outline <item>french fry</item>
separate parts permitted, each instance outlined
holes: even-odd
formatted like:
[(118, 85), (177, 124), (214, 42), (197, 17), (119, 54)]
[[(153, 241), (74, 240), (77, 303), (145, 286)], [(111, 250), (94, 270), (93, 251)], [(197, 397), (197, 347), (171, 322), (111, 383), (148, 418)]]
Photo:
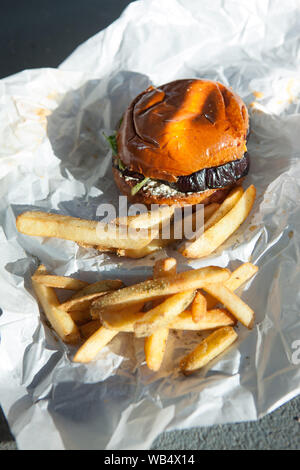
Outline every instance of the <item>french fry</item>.
[[(145, 338), (144, 345), (145, 357), (147, 365), (149, 369), (154, 371), (158, 371), (161, 366), (165, 351), (166, 347), (167, 340), (169, 333), (169, 327), (164, 327), (159, 329), (153, 333), (149, 336)], [(158, 260), (155, 264), (153, 270), (153, 278), (169, 277), (170, 278), (176, 274), (176, 267), (177, 263), (175, 258), (167, 258), (162, 260)], [(154, 303), (161, 302), (161, 300), (158, 300)]]
[(123, 217), (118, 218), (112, 221), (118, 225), (126, 225), (132, 228), (144, 228), (144, 229), (159, 225), (161, 223), (172, 218), (175, 209), (171, 206), (159, 206), (153, 210), (133, 216)]
[[(202, 216), (203, 214), (203, 221), (201, 221), (205, 224), (212, 215), (217, 211), (220, 206), (220, 204), (216, 203), (212, 203), (201, 207), (200, 209), (196, 209), (191, 215), (185, 216), (183, 217), (182, 222), (182, 234), (184, 237), (184, 225), (189, 218), (190, 217), (191, 217), (192, 223), (192, 229), (195, 233), (195, 231), (200, 228), (196, 226), (200, 223), (197, 220), (199, 211), (203, 211)], [(203, 231), (204, 229), (204, 224), (203, 226)]]
[(224, 282), (229, 278), (231, 272), (227, 269), (213, 266), (187, 271), (174, 275), (171, 279), (166, 278), (147, 280), (137, 284), (123, 288), (111, 293), (109, 293), (94, 301), (92, 305), (92, 315), (97, 317), (102, 309), (107, 309), (116, 310), (132, 303), (151, 300), (168, 295), (170, 295), (187, 290), (195, 290), (201, 288), (207, 283)]
[(69, 313), (71, 317), (76, 324), (77, 325), (81, 325), (91, 320), (91, 316), (89, 308), (85, 310), (78, 310), (70, 311)]
[(149, 336), (158, 329), (167, 327), (170, 322), (187, 308), (193, 300), (195, 294), (195, 290), (188, 290), (173, 295), (169, 297), (160, 304), (146, 313), (143, 318), (135, 323), (134, 330), (136, 337), (142, 337)]
[(100, 292), (102, 293), (95, 294), (91, 294), (85, 298), (78, 299), (72, 300), (73, 304), (74, 305), (65, 303), (67, 302), (62, 303), (63, 307), (64, 310), (71, 314), (71, 312), (76, 311), (83, 311), (90, 310), (93, 301), (98, 298), (104, 295), (109, 292)]
[(144, 305), (143, 301), (128, 306), (117, 310), (119, 311), (112, 312), (104, 310), (100, 311), (99, 319), (106, 328), (125, 332), (133, 332), (133, 326), (136, 321), (140, 319), (144, 316), (142, 309)]
[(82, 289), (90, 283), (70, 277), (53, 275), (34, 274), (32, 277), (32, 280), (40, 284), (42, 284), (48, 287), (58, 288), (61, 289), (72, 290), (76, 291)]
[(231, 190), (230, 192), (225, 199), (220, 205), (218, 209), (211, 215), (205, 223), (204, 227), (204, 231), (205, 231), (211, 227), (225, 216), (235, 205), (244, 193), (242, 186), (238, 186)]
[[(171, 244), (175, 240), (172, 236), (172, 224), (170, 221), (171, 227), (170, 234), (170, 238), (163, 239), (159, 236), (159, 232), (155, 232), (155, 237), (153, 236), (152, 240), (146, 245), (140, 248), (130, 248), (126, 249), (122, 248), (108, 248), (101, 245), (94, 246), (92, 247), (102, 252), (109, 252), (114, 253), (121, 257), (126, 257), (136, 259), (142, 258), (157, 251), (162, 249)], [(155, 227), (154, 223), (161, 223), (166, 222), (167, 218), (171, 219), (175, 209), (169, 206), (165, 206), (158, 211), (149, 212), (135, 216), (120, 217), (111, 222), (119, 226), (125, 225), (130, 228), (135, 229), (140, 227), (145, 229)], [(80, 243), (81, 246), (89, 247), (89, 245)]]
[(209, 255), (215, 251), (220, 246), (235, 232), (248, 216), (254, 204), (256, 193), (255, 187), (252, 184), (244, 193), (232, 209), (227, 214), (198, 237), (195, 241), (185, 242), (183, 246), (179, 247), (179, 252), (184, 256), (190, 258), (201, 258)]
[[(171, 220), (174, 214), (175, 208), (171, 206), (163, 206), (158, 210), (153, 211), (145, 213), (135, 216), (122, 217), (117, 219), (113, 222), (119, 225), (123, 224), (133, 228), (149, 228), (168, 221)], [(205, 221), (219, 208), (220, 204), (216, 203), (212, 203), (207, 205), (203, 207), (204, 221)], [(162, 239), (165, 245), (174, 241), (173, 231), (172, 226), (172, 222), (170, 222), (171, 226), (170, 233), (170, 240)], [(192, 223), (193, 228), (195, 227), (196, 215), (197, 212), (193, 212), (192, 217)], [(185, 217), (182, 218), (182, 223), (184, 223)], [(160, 244), (157, 248), (161, 248)]]
[(191, 311), (193, 320), (195, 323), (199, 321), (205, 314), (207, 310), (207, 302), (205, 297), (199, 290), (196, 294), (191, 306)]
[(118, 333), (117, 331), (110, 330), (106, 328), (102, 326), (92, 334), (82, 345), (77, 351), (73, 359), (74, 362), (87, 363), (93, 361), (100, 352)]
[(120, 257), (125, 257), (135, 259), (139, 259), (154, 253), (158, 251), (163, 249), (174, 242), (173, 238), (168, 239), (154, 238), (149, 244), (141, 248), (122, 249), (114, 248), (105, 248), (100, 245), (92, 247), (101, 252), (106, 252), (113, 253)]
[(227, 308), (237, 320), (241, 322), (245, 326), (250, 329), (253, 327), (255, 314), (253, 310), (234, 293), (230, 290), (223, 284), (219, 283), (204, 286), (203, 289), (215, 298)]
[(72, 299), (79, 299), (88, 295), (93, 294), (97, 294), (99, 293), (118, 289), (123, 287), (124, 285), (122, 281), (118, 279), (104, 279), (97, 281), (94, 283), (90, 284), (74, 294), (73, 293)]
[(170, 230), (166, 231), (162, 230), (159, 231), (159, 237), (155, 237), (149, 244), (144, 247), (140, 249), (135, 248), (126, 250), (117, 250), (117, 254), (120, 256), (125, 256), (131, 258), (141, 258), (160, 250), (162, 250), (176, 241), (175, 236), (174, 230), (175, 230), (173, 222), (170, 222)]
[[(181, 217), (174, 218), (170, 225), (169, 231), (165, 226), (161, 228), (160, 237), (162, 240), (162, 246), (163, 248), (177, 241), (177, 242), (181, 240), (186, 232), (190, 233), (190, 231), (194, 232), (198, 229), (199, 223), (204, 224), (207, 219), (218, 209), (219, 205), (218, 203), (213, 203), (203, 206), (201, 204), (199, 209), (196, 205), (196, 210), (192, 212), (187, 214), (183, 210), (181, 213)], [(199, 222), (199, 217), (203, 217), (201, 218)]]
[[(80, 338), (79, 331), (75, 323), (69, 314), (60, 308), (60, 304), (54, 289), (39, 283), (33, 280), (32, 283), (34, 290), (38, 300), (41, 305), (46, 316), (53, 329), (62, 340), (67, 343), (73, 344), (78, 342)], [(43, 274), (47, 274), (46, 267), (42, 265), (36, 270), (35, 275)]]
[[(99, 319), (89, 322), (89, 326), (85, 328), (81, 327), (81, 334), (86, 340), (76, 353), (73, 359), (74, 362), (88, 363), (95, 359), (98, 354), (118, 333), (118, 331), (105, 328), (104, 326), (98, 326), (102, 324)], [(88, 300), (91, 301), (91, 296), (102, 294), (108, 289), (120, 289), (124, 284), (119, 280), (101, 280), (86, 287), (74, 295), (72, 299), (69, 300), (69, 303), (75, 301), (75, 304), (71, 303), (67, 308), (74, 308), (75, 305), (79, 305), (76, 303), (78, 300), (80, 305)]]
[(79, 327), (80, 334), (83, 339), (87, 339), (100, 328), (101, 324), (99, 320), (92, 320), (80, 326)]
[[(168, 324), (168, 329), (183, 330), (191, 330), (195, 331), (208, 330), (223, 326), (232, 326), (237, 323), (236, 319), (224, 308), (208, 310), (197, 323), (194, 322), (192, 317), (191, 310), (186, 310), (181, 313)], [(134, 332), (134, 326), (137, 321), (143, 320), (145, 313), (141, 312), (130, 314), (125, 311), (121, 312), (117, 312), (112, 314), (104, 314), (105, 321), (102, 325), (109, 329), (113, 329), (120, 332), (126, 332), (130, 333)]]
[(183, 358), (180, 362), (180, 368), (183, 373), (188, 374), (193, 372), (199, 369), (209, 363), (213, 359), (222, 353), (236, 340), (238, 335), (233, 328), (229, 326), (225, 326), (216, 330), (203, 340), (200, 343), (195, 349)]
[(247, 262), (248, 263), (244, 263), (234, 270), (227, 281), (226, 280), (224, 284), (229, 290), (234, 291), (239, 288), (242, 284), (249, 280), (254, 274), (256, 274), (259, 268), (255, 265), (251, 263)]
[(125, 249), (120, 249), (116, 250), (116, 254), (121, 257), (125, 257), (137, 259), (142, 258), (146, 256), (164, 248), (173, 242), (173, 240), (172, 239), (168, 240), (167, 239), (163, 240), (159, 238), (154, 238), (149, 244), (142, 248), (135, 248), (129, 249), (123, 250)]
[(121, 332), (134, 332), (134, 325), (137, 321), (142, 319), (146, 313), (140, 311), (136, 312), (131, 309), (123, 309), (117, 312), (109, 312), (107, 311), (101, 312), (99, 317), (102, 323), (106, 328), (114, 330)]
[(134, 245), (136, 249), (146, 246), (158, 234), (153, 230), (147, 230), (141, 229), (138, 231), (111, 225), (91, 220), (87, 220), (58, 214), (49, 213), (38, 211), (28, 211), (18, 216), (16, 223), (18, 231), (24, 234), (34, 236), (54, 237), (64, 239), (87, 245), (100, 245), (106, 247), (121, 249), (130, 249)]
[(167, 341), (169, 334), (169, 327), (164, 327), (160, 328), (149, 336), (145, 338), (144, 346), (145, 358), (147, 365), (149, 369), (155, 372), (159, 370), (161, 366), (165, 352), (166, 348)]
[(117, 249), (117, 248), (110, 247), (106, 246), (98, 245), (93, 245), (85, 243), (80, 242), (76, 242), (77, 244), (78, 245), (82, 247), (87, 249), (91, 249), (91, 248), (102, 252), (111, 253), (116, 253)]
[(83, 310), (89, 307), (92, 301), (97, 298), (107, 293), (107, 292), (121, 288), (123, 285), (122, 281), (118, 280), (101, 280), (91, 284), (90, 284), (74, 294), (71, 298), (60, 305), (60, 308), (66, 311)]
[[(165, 248), (175, 242), (174, 224), (170, 221), (170, 232), (168, 237), (162, 238), (163, 234), (160, 232), (160, 238), (154, 238), (149, 244), (142, 248), (138, 249), (117, 249), (116, 252), (118, 256), (138, 259), (154, 253)], [(218, 208), (220, 205), (217, 203), (212, 203), (205, 206), (204, 209), (204, 221), (208, 219)], [(193, 230), (195, 230), (196, 220), (196, 212), (191, 215), (192, 217), (192, 224)], [(103, 251), (103, 247), (99, 247), (95, 247), (100, 250), (98, 251)], [(182, 226), (181, 232), (184, 233), (184, 226)], [(182, 221), (183, 225), (185, 219), (183, 216)]]
[(220, 206), (220, 204), (218, 203), (212, 203), (204, 206), (204, 223), (213, 215)]
[(168, 257), (170, 258), (167, 258), (161, 259), (156, 261), (153, 268), (153, 278), (156, 279), (164, 277), (168, 278), (172, 278), (172, 276), (176, 275), (176, 270), (177, 262), (175, 258)]
[[(237, 290), (240, 286), (250, 279), (258, 270), (259, 268), (251, 263), (248, 262), (243, 264), (233, 271), (228, 280), (223, 283), (229, 290), (233, 291)], [(217, 304), (219, 301), (209, 294), (206, 294), (207, 308), (212, 310)]]
[(209, 330), (224, 326), (232, 326), (236, 324), (236, 319), (225, 309), (213, 309), (207, 311), (196, 324), (193, 320), (192, 315), (190, 310), (186, 310), (176, 317), (168, 326), (170, 329), (181, 330), (195, 330), (193, 331)]

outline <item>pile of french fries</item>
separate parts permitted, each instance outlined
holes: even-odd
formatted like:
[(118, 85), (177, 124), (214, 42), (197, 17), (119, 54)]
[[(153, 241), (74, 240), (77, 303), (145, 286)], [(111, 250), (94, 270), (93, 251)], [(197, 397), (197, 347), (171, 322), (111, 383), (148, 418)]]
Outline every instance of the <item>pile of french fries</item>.
[[(185, 374), (192, 373), (207, 364), (226, 350), (238, 338), (234, 326), (239, 322), (249, 329), (253, 327), (254, 312), (234, 291), (247, 281), (257, 272), (258, 268), (250, 263), (244, 263), (232, 272), (228, 269), (212, 266), (177, 273), (177, 261), (173, 258), (166, 258), (156, 261), (153, 270), (153, 277), (134, 285), (126, 286), (118, 279), (102, 280), (89, 284), (77, 279), (49, 274), (44, 266), (40, 265), (32, 277), (32, 282), (35, 293), (45, 315), (52, 328), (63, 342), (78, 346), (72, 361), (79, 363), (87, 363), (101, 358), (101, 351), (122, 331), (144, 340), (145, 360), (148, 367), (153, 371), (158, 371), (162, 364), (170, 330), (198, 331), (204, 333), (204, 337), (193, 351), (189, 351), (180, 361), (180, 369)], [(60, 303), (55, 289), (67, 289), (75, 292), (66, 300)]]
[[(155, 262), (152, 278), (131, 286), (126, 286), (118, 279), (105, 280), (89, 283), (74, 278), (49, 274), (44, 265), (40, 265), (32, 277), (33, 288), (47, 320), (60, 339), (66, 343), (78, 346), (72, 361), (82, 363), (88, 363), (97, 359), (103, 348), (121, 332), (131, 334), (138, 338), (143, 338), (146, 364), (152, 371), (158, 371), (162, 364), (170, 331), (175, 330), (202, 332), (204, 338), (195, 349), (180, 360), (180, 368), (184, 374), (188, 374), (202, 367), (227, 349), (238, 338), (234, 326), (239, 322), (249, 329), (253, 326), (255, 312), (234, 292), (255, 274), (258, 268), (250, 263), (244, 263), (234, 271), (214, 266), (210, 266), (178, 273), (176, 258), (165, 258)], [(174, 216), (175, 207), (163, 206), (155, 210), (134, 216), (120, 217), (108, 224), (61, 215), (35, 211), (25, 212), (18, 217), (16, 223), (18, 231), (26, 235), (59, 238), (74, 241), (79, 245), (131, 258), (140, 258), (178, 242), (176, 234)], [(193, 238), (178, 240), (182, 243), (175, 248), (186, 258), (204, 258), (216, 251), (244, 222), (252, 209), (256, 195), (255, 187), (251, 184), (245, 192), (241, 186), (235, 187), (221, 204), (214, 203), (204, 207), (204, 223), (201, 230), (194, 233)], [(57, 288), (73, 292), (66, 301), (59, 302)], [(196, 226), (197, 215), (195, 211), (190, 214), (193, 231)], [(164, 223), (169, 224), (169, 237), (163, 234)], [(185, 224), (185, 218), (179, 223)]]
[[(213, 203), (204, 207), (204, 223), (203, 230), (198, 230), (191, 240), (182, 239), (178, 240), (174, 232), (174, 206), (161, 206), (156, 210), (129, 217), (119, 217), (111, 223), (104, 223), (61, 215), (36, 211), (29, 211), (22, 214), (17, 217), (16, 225), (19, 232), (31, 236), (54, 237), (73, 241), (86, 248), (92, 247), (102, 252), (110, 252), (122, 256), (132, 258), (141, 258), (171, 245), (175, 246), (182, 255), (188, 258), (201, 258), (209, 255), (219, 248), (240, 226), (247, 218), (253, 206), (256, 195), (256, 188), (252, 184), (245, 192), (241, 186), (235, 187), (221, 204)], [(162, 227), (165, 222), (170, 222), (170, 232), (167, 237), (163, 235)], [(196, 212), (192, 216), (192, 223), (195, 224)], [(186, 223), (183, 217), (182, 224)], [(176, 246), (179, 241), (180, 246)]]

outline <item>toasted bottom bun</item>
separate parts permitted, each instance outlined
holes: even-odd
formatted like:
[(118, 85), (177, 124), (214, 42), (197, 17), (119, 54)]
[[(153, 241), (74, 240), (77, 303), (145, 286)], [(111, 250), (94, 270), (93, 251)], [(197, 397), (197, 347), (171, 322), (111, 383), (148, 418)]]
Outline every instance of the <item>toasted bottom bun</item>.
[(124, 176), (119, 170), (113, 167), (113, 175), (117, 186), (122, 194), (127, 196), (130, 202), (135, 203), (141, 203), (149, 206), (152, 204), (171, 205), (182, 206), (200, 204), (206, 205), (215, 202), (222, 202), (225, 198), (230, 190), (235, 186), (241, 184), (244, 178), (239, 179), (236, 184), (216, 189), (211, 189), (201, 192), (191, 193), (181, 193), (163, 184), (157, 184), (153, 182), (144, 186), (132, 197), (131, 190), (137, 183), (138, 179)]

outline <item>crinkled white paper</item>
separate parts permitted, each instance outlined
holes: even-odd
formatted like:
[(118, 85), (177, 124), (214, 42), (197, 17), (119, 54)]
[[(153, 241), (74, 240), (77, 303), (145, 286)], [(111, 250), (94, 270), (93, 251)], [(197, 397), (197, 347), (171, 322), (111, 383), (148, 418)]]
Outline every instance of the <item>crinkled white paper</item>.
[[(147, 449), (161, 431), (256, 419), (268, 413), (298, 394), (300, 389), (299, 351), (300, 329), (300, 114), (300, 81), (299, 2), (264, 1), (146, 0), (132, 3), (115, 23), (83, 44), (57, 69), (28, 70), (1, 80), (0, 133), (0, 304), (2, 311), (0, 319), (0, 401), (20, 449)], [(188, 378), (177, 373), (178, 360), (197, 339), (191, 335), (171, 335), (164, 364), (160, 372), (154, 373), (148, 370), (144, 362), (143, 341), (121, 334), (103, 351), (96, 362), (86, 365), (71, 363), (73, 350), (60, 342), (40, 320), (39, 308), (31, 287), (30, 276), (41, 261), (51, 273), (76, 276), (88, 280), (117, 277), (129, 284), (150, 276), (154, 260), (152, 256), (139, 260), (126, 260), (82, 248), (69, 241), (23, 236), (16, 231), (15, 220), (18, 214), (29, 209), (39, 209), (92, 219), (101, 203), (113, 202), (118, 208), (118, 194), (111, 175), (111, 153), (103, 136), (114, 130), (122, 113), (133, 98), (150, 84), (160, 85), (174, 79), (194, 77), (216, 79), (233, 88), (249, 106), (252, 130), (248, 145), (252, 166), (244, 186), (254, 183), (257, 189), (257, 199), (251, 216), (238, 232), (218, 252), (206, 259), (189, 262), (176, 255), (182, 269), (213, 264), (232, 268), (249, 259), (260, 267), (259, 273), (244, 288), (242, 297), (256, 311), (256, 323), (252, 332), (238, 326), (239, 340), (226, 355)], [(167, 251), (155, 256), (164, 257)]]

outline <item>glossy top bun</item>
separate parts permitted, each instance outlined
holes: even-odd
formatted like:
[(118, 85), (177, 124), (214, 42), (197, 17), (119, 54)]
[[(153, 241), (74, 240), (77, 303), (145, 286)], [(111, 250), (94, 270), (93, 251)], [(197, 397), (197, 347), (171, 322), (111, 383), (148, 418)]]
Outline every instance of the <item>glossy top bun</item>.
[(174, 81), (156, 88), (151, 86), (135, 98), (126, 111), (117, 136), (118, 156), (128, 169), (148, 177), (172, 182), (176, 181), (178, 176), (189, 175), (205, 168), (213, 167), (242, 158), (246, 150), (246, 138), (249, 124), (247, 108), (239, 96), (235, 94), (232, 90), (217, 82), (194, 79), (186, 79)]

